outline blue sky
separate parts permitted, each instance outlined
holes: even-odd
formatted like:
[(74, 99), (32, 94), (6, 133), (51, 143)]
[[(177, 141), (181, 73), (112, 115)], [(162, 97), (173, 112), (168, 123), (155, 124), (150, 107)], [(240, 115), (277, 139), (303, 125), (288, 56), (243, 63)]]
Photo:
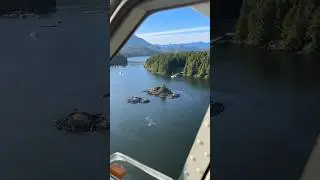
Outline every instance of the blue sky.
[(209, 17), (205, 16), (189, 7), (185, 7), (177, 9), (162, 11), (156, 13), (147, 18), (140, 26), (134, 34), (140, 37), (153, 44), (175, 44), (195, 42), (200, 42), (198, 41), (206, 42), (210, 42), (210, 21)]

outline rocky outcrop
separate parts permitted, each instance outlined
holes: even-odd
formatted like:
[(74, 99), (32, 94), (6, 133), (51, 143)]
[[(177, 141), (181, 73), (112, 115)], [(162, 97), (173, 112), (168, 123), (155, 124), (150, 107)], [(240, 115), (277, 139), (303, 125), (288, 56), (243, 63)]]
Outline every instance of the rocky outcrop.
[(140, 104), (145, 104), (150, 102), (150, 100), (140, 97), (132, 97), (128, 99), (127, 102), (133, 104), (142, 103)]
[(109, 127), (109, 121), (104, 117), (100, 114), (92, 114), (85, 112), (79, 112), (79, 111), (75, 109), (72, 113), (69, 114), (65, 117), (63, 117), (55, 122), (56, 128), (60, 130), (64, 130), (68, 132), (85, 132), (92, 131), (90, 132), (99, 131), (104, 131), (108, 129)]
[(178, 94), (173, 93), (172, 91), (168, 89), (164, 84), (162, 87), (159, 86), (151, 88), (151, 89), (145, 91), (147, 94), (155, 96), (162, 98), (166, 98), (173, 99), (180, 97), (180, 95)]

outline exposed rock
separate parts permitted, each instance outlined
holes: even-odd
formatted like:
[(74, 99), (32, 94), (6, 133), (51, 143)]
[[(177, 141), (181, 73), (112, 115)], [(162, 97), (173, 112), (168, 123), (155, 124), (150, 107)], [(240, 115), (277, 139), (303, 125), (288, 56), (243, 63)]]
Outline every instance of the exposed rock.
[(147, 94), (155, 96), (162, 98), (166, 98), (173, 99), (180, 97), (180, 95), (178, 94), (173, 93), (172, 91), (168, 89), (164, 84), (162, 87), (159, 86), (151, 88), (151, 89), (145, 91)]
[(76, 108), (73, 112), (64, 117), (59, 120), (56, 121), (56, 128), (60, 130), (64, 130), (68, 132), (85, 132), (92, 131), (90, 132), (99, 131), (103, 131), (108, 129), (109, 127), (109, 122), (106, 118), (101, 115), (103, 114), (92, 114), (85, 112), (79, 112)]
[(128, 99), (128, 101), (127, 99), (128, 103), (135, 104), (140, 103), (145, 104), (150, 102), (150, 100), (140, 97), (132, 97)]

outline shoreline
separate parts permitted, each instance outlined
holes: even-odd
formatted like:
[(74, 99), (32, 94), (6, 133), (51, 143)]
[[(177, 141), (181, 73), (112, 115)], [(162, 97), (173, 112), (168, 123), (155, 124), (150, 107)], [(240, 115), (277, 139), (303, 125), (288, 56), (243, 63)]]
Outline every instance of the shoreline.
[(217, 44), (232, 44), (245, 47), (249, 47), (257, 49), (261, 49), (270, 52), (280, 52), (289, 53), (293, 53), (297, 55), (308, 56), (320, 56), (320, 53), (318, 52), (306, 52), (302, 50), (303, 51), (292, 51), (286, 50), (279, 48), (271, 48), (267, 45), (261, 46), (261, 47), (248, 44), (244, 42), (238, 41), (236, 41), (232, 39), (227, 39), (225, 40), (220, 40), (216, 42), (212, 45), (211, 44), (210, 48), (214, 48)]

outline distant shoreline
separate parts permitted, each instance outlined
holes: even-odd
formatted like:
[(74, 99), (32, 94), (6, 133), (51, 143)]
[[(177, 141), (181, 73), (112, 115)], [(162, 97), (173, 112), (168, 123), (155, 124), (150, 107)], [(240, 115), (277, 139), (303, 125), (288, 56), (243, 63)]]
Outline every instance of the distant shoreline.
[(221, 44), (232, 44), (241, 46), (254, 48), (257, 49), (261, 49), (270, 52), (278, 52), (293, 53), (297, 55), (305, 55), (309, 56), (310, 55), (314, 55), (319, 56), (320, 54), (318, 53), (305, 53), (302, 51), (292, 51), (284, 50), (280, 48), (268, 48), (268, 46), (267, 45), (263, 46), (256, 46), (248, 44), (245, 42), (237, 41), (232, 38), (230, 40), (228, 36), (225, 40), (223, 36), (222, 39), (217, 40), (219, 41), (213, 42), (215, 43), (209, 46), (212, 48), (214, 48), (216, 45)]
[(55, 7), (54, 7), (42, 12), (35, 12), (35, 10), (22, 10), (20, 11), (16, 9), (14, 10), (9, 10), (5, 12), (1, 12), (0, 15), (0, 17), (11, 18), (18, 18), (21, 16), (33, 16), (40, 15), (38, 16), (44, 15), (48, 15), (53, 14), (60, 11), (77, 10), (85, 14), (97, 14), (105, 11), (106, 9), (107, 11), (107, 6), (83, 6), (77, 5), (73, 6), (69, 5), (59, 5)]

